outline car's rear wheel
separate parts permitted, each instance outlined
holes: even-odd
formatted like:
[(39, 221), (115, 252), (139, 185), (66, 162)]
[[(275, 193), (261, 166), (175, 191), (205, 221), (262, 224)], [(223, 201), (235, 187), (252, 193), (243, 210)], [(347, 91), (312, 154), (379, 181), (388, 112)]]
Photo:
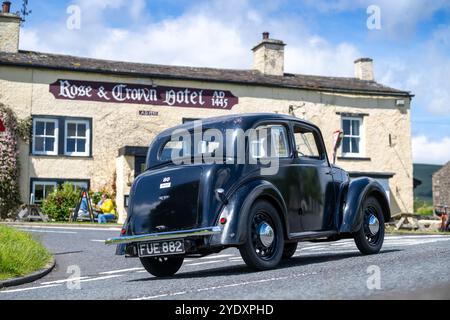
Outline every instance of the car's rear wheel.
[(182, 256), (174, 256), (172, 257), (144, 257), (140, 258), (140, 260), (145, 269), (151, 274), (157, 277), (166, 277), (173, 276), (181, 267), (183, 263), (184, 257)]
[(361, 228), (354, 234), (355, 243), (362, 254), (377, 254), (381, 249), (384, 239), (385, 230), (384, 219), (382, 208), (378, 200), (374, 197), (368, 197), (364, 202), (362, 207), (363, 221)]
[(282, 259), (288, 259), (292, 257), (295, 253), (297, 249), (298, 243), (296, 242), (292, 243), (287, 243), (284, 245), (283, 256), (282, 254)]
[(265, 270), (273, 268), (277, 266), (281, 259), (283, 254), (284, 244), (283, 228), (277, 210), (268, 202), (263, 200), (259, 200), (252, 205), (248, 218), (247, 231), (247, 240), (239, 249), (244, 262), (251, 268), (259, 270)]

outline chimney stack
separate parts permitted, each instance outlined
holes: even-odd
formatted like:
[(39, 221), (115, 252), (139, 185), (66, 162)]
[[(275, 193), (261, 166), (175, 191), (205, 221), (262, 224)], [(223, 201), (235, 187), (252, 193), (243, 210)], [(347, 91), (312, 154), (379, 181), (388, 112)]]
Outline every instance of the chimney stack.
[(253, 69), (257, 70), (266, 75), (284, 76), (284, 48), (286, 44), (279, 40), (271, 39), (269, 32), (264, 32), (262, 35), (262, 41), (252, 49), (253, 53)]
[(0, 52), (17, 53), (19, 46), (19, 41), (20, 25), (21, 19), (17, 14), (10, 13), (11, 9), (11, 1), (4, 1), (2, 4), (2, 12), (0, 12)]
[(354, 62), (355, 64), (355, 77), (360, 80), (373, 81), (374, 81), (373, 60), (370, 58), (360, 58)]

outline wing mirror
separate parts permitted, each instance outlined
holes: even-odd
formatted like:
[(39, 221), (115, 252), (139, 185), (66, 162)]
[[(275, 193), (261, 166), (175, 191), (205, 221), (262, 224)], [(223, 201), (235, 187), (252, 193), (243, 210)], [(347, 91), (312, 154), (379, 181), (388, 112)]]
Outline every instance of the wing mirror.
[(335, 164), (337, 155), (337, 150), (340, 146), (343, 138), (343, 131), (339, 130), (338, 130), (333, 133), (333, 164)]

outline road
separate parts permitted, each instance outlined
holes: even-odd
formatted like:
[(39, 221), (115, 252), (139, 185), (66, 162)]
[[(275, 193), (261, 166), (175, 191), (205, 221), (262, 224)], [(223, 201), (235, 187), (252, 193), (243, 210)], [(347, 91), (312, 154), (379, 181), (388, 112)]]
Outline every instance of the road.
[(119, 228), (61, 227), (30, 227), (20, 226), (24, 230), (30, 232), (44, 243), (55, 256), (57, 264), (52, 273), (33, 283), (0, 290), (0, 300), (25, 299), (42, 300), (69, 299), (140, 299), (144, 300), (163, 299), (324, 299), (432, 298), (450, 299), (450, 236), (441, 235), (387, 236), (381, 254), (369, 256), (361, 256), (352, 240), (345, 240), (329, 243), (300, 243), (294, 257), (282, 263), (277, 269), (263, 272), (254, 272), (247, 268), (241, 258), (237, 249), (231, 248), (217, 254), (197, 259), (186, 259), (182, 269), (172, 278), (160, 279), (153, 277), (144, 270), (137, 259), (128, 259), (114, 255), (115, 248), (104, 245), (103, 240), (118, 234)]

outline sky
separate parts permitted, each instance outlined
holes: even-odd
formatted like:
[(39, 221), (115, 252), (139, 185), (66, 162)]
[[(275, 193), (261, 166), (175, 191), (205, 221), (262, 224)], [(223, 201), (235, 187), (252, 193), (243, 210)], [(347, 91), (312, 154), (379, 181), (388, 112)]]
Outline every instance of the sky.
[[(445, 164), (450, 158), (450, 0), (295, 0), (74, 0), (70, 1), (52, 0), (29, 0), (29, 8), (33, 11), (27, 18), (21, 31), (20, 49), (119, 60), (161, 64), (243, 69), (250, 69), (252, 65), (251, 48), (259, 42), (263, 31), (269, 31), (272, 38), (283, 40), (287, 45), (285, 49), (285, 72), (331, 76), (354, 76), (353, 60), (367, 56), (374, 60), (375, 80), (385, 85), (409, 91), (415, 95), (411, 108), (413, 159), (415, 163)], [(22, 0), (13, 0), (13, 11), (21, 8)]]

